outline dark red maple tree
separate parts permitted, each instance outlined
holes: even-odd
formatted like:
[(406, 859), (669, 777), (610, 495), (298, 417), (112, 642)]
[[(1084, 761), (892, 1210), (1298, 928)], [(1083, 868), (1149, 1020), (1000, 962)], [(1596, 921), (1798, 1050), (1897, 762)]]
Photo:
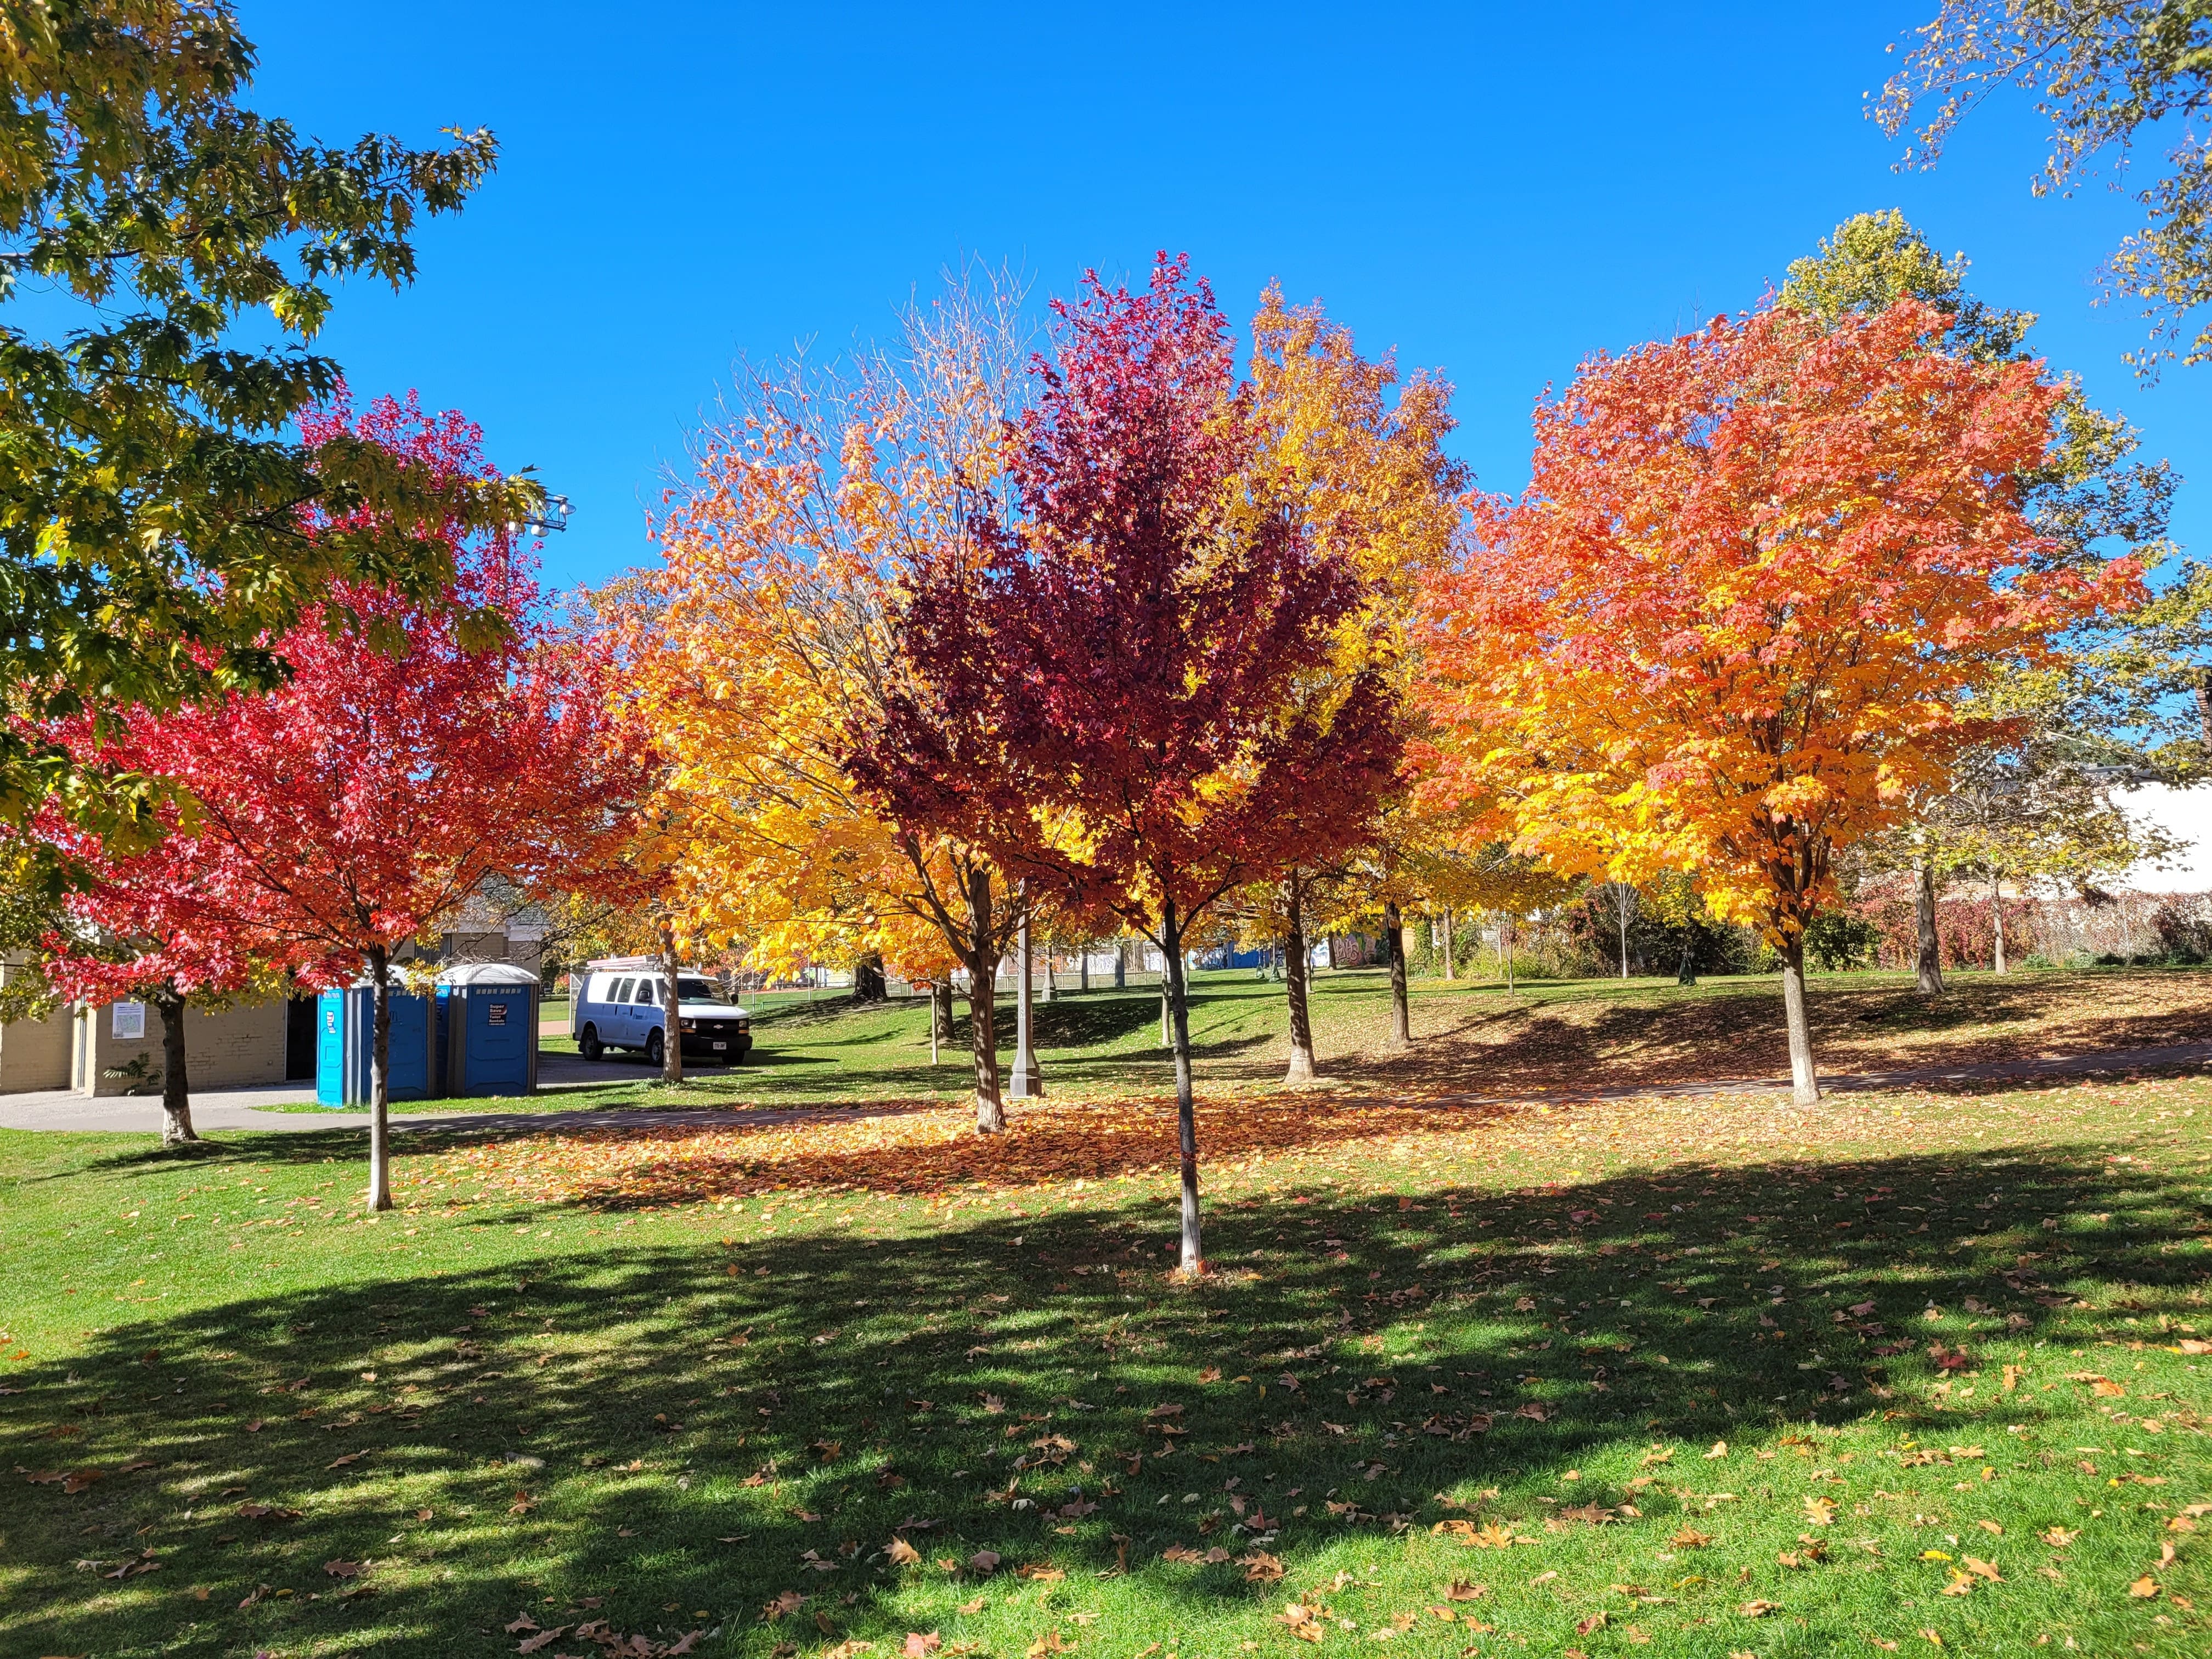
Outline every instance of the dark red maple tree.
[(1078, 905), (1109, 908), (1160, 948), (1166, 979), (1181, 1140), (1182, 1267), (1202, 1272), (1184, 942), (1206, 911), (1236, 888), (1359, 841), (1396, 766), (1400, 740), (1389, 690), (1373, 673), (1337, 685), (1325, 711), (1300, 698), (1300, 679), (1365, 596), (1351, 563), (1327, 551), (1257, 471), (1249, 392), (1236, 380), (1231, 332), (1205, 282), (1163, 254), (1146, 289), (1110, 288), (1088, 274), (1079, 301), (1055, 303), (1056, 355), (1037, 365), (1040, 394), (1020, 428), (1013, 469), (1022, 510), (1019, 532), (985, 520), (987, 560), (926, 562), (911, 584), (901, 629), (909, 674), (879, 728), (857, 738), (850, 768), (891, 817), (984, 844), (1001, 865)]

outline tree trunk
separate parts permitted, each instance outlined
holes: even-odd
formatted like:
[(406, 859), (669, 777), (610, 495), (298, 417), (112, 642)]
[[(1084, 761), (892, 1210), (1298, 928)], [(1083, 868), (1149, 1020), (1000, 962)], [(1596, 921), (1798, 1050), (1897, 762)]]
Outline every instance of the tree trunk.
[(1127, 961), (1128, 943), (1126, 938), (1116, 939), (1114, 972), (1114, 987), (1117, 991), (1126, 989)]
[(1631, 978), (1628, 939), (1630, 916), (1626, 901), (1617, 892), (1615, 897), (1620, 936), (1620, 978), (1625, 981)]
[(1510, 921), (1501, 928), (1500, 948), (1508, 981), (1509, 996), (1516, 992), (1513, 951), (1513, 929)]
[(887, 1000), (888, 991), (884, 967), (880, 953), (871, 952), (857, 959), (854, 969), (854, 987), (855, 1000), (861, 1002), (879, 1003)]
[(1285, 1084), (1297, 1084), (1313, 1080), (1316, 1072), (1307, 987), (1310, 952), (1303, 927), (1303, 884), (1294, 873), (1287, 883), (1287, 930), (1285, 941), (1285, 979), (1291, 1049)]
[(1054, 982), (1054, 955), (1048, 945), (1042, 954), (1042, 972), (1038, 987), (1038, 999), (1046, 1003), (1051, 1003), (1056, 995)]
[(373, 987), (373, 1027), (370, 1074), (370, 1174), (367, 1207), (372, 1212), (385, 1212), (393, 1207), (390, 1188), (389, 1089), (391, 964), (386, 949), (380, 945), (369, 952)]
[(1927, 995), (1941, 994), (1945, 989), (1941, 969), (1941, 947), (1932, 863), (1923, 860), (1917, 868), (1915, 896), (1917, 991)]
[(663, 997), (663, 1082), (679, 1085), (684, 1080), (678, 951), (672, 921), (664, 919), (659, 930)]
[(1455, 981), (1455, 942), (1454, 933), (1454, 912), (1449, 906), (1443, 912), (1443, 946), (1444, 976), (1448, 981)]
[(1181, 1190), (1181, 1269), (1190, 1275), (1206, 1272), (1201, 1245), (1193, 1078), (1188, 1021), (1187, 988), (1183, 975), (1180, 928), (1172, 898), (1162, 897), (1161, 917), (1164, 978), (1170, 1009), (1177, 1095)]
[(1170, 975), (1167, 959), (1164, 957), (1160, 981), (1160, 1019), (1161, 1024), (1160, 1046), (1164, 1048), (1172, 1048), (1170, 983)]
[(1401, 1051), (1411, 1048), (1407, 968), (1403, 938), (1403, 919), (1398, 905), (1393, 901), (1384, 906), (1384, 931), (1391, 999), (1391, 1028), (1385, 1047), (1389, 1051)]
[(1794, 1103), (1809, 1106), (1820, 1099), (1805, 1000), (1803, 940), (1802, 932), (1789, 936), (1782, 948), (1784, 994)]
[(1085, 940), (1081, 947), (1079, 960), (1079, 992), (1087, 993), (1091, 990), (1090, 972), (1090, 941)]
[(161, 1023), (163, 1061), (162, 1100), (164, 1116), (161, 1140), (165, 1147), (198, 1141), (191, 1117), (185, 1024), (187, 998), (170, 986), (164, 986), (152, 997)]
[(1993, 970), (2002, 975), (2007, 971), (2006, 946), (2000, 872), (1992, 865), (1990, 871), (1990, 890), (1993, 930)]
[(2195, 692), (2203, 742), (2212, 746), (2212, 669), (2202, 669), (2197, 674)]
[(1693, 923), (1686, 923), (1682, 951), (1678, 967), (1677, 984), (1683, 987), (1694, 986), (1697, 982), (1694, 963), (1694, 951), (1696, 939), (1696, 930)]
[(931, 1063), (933, 1069), (938, 1064), (941, 1028), (940, 1013), (941, 1006), (939, 993), (939, 981), (933, 981), (929, 984)]
[(1024, 884), (1023, 889), (1023, 913), (1018, 934), (1017, 1049), (1007, 1092), (1015, 1098), (1032, 1098), (1042, 1096), (1041, 1072), (1036, 1059), (1033, 1034), (1033, 960)]
[(967, 964), (970, 974), (971, 1048), (974, 1060), (977, 1133), (1000, 1133), (1006, 1125), (996, 1049), (994, 995), (996, 957), (992, 940), (990, 884), (988, 870), (977, 869), (969, 878), (969, 937)]

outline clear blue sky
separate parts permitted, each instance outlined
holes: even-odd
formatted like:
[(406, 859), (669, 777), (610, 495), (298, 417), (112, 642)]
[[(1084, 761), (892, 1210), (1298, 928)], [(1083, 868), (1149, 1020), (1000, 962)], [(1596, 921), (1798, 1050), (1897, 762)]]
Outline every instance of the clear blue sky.
[[(552, 580), (595, 581), (649, 556), (642, 517), (736, 359), (890, 334), (896, 306), (965, 254), (1024, 267), (1042, 293), (1067, 291), (1083, 268), (1142, 273), (1154, 249), (1187, 250), (1240, 320), (1270, 276), (1353, 326), (1363, 348), (1443, 371), (1457, 385), (1458, 448), (1491, 489), (1524, 482), (1531, 402), (1593, 348), (1625, 348), (1747, 305), (1849, 213), (1898, 204), (1945, 251), (1966, 251), (1983, 298), (2040, 311), (2039, 349), (2143, 428), (2147, 448), (2212, 484), (2212, 367), (2140, 388), (2118, 359), (2141, 335), (2132, 314), (2091, 307), (2097, 264), (2131, 219), (2131, 204), (2094, 185), (2069, 201), (2031, 196), (2042, 131), (2017, 100), (1978, 112), (1936, 173), (1902, 175), (1861, 100), (1897, 59), (1883, 52), (1936, 3), (1759, 4), (907, 6), (239, 0), (263, 58), (252, 101), (331, 141), (379, 128), (422, 143), (443, 125), (491, 125), (505, 146), (500, 172), (471, 207), (422, 236), (421, 282), (397, 298), (363, 288), (345, 294), (325, 340), (362, 393), (409, 388), (479, 419), (501, 465), (531, 465), (576, 505), (573, 528), (547, 550)], [(2212, 512), (2185, 488), (2177, 529), (2203, 545)]]

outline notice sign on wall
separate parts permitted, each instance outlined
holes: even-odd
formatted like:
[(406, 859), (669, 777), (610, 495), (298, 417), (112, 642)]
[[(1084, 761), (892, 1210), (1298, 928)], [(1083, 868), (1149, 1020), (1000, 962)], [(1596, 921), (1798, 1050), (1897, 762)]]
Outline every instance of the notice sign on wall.
[(487, 1024), (492, 1027), (503, 1027), (507, 1023), (507, 1005), (502, 1002), (493, 1002), (487, 1006)]
[(117, 1002), (112, 1006), (112, 1035), (116, 1040), (131, 1041), (143, 1040), (145, 1034), (145, 1004), (137, 1001)]

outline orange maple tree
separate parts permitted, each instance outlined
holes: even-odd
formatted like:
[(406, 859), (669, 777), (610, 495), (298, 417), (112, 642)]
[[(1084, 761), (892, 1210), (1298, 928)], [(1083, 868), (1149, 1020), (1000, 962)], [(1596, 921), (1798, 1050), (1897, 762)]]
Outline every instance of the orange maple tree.
[(1832, 896), (1834, 853), (1898, 821), (1915, 794), (1940, 791), (1960, 749), (1989, 732), (1970, 712), (1972, 696), (2008, 665), (2033, 664), (2067, 627), (2128, 597), (2138, 578), (2132, 563), (2067, 563), (2023, 510), (2019, 481), (2044, 459), (2063, 386), (2038, 363), (1967, 362), (1941, 349), (1946, 319), (1917, 301), (1832, 325), (1773, 308), (1620, 356), (1594, 356), (1563, 397), (1539, 407), (1532, 481), (1522, 498), (1477, 503), (1461, 559), (1426, 586), (1424, 704), (1437, 725), (1431, 793), (1444, 802), (1494, 796), (1506, 809), (1522, 849), (1565, 870), (1638, 881), (1664, 869), (1696, 871), (1716, 914), (1756, 926), (1781, 957), (1795, 1093), (1802, 1103), (1819, 1098), (1802, 998), (1803, 932)]

